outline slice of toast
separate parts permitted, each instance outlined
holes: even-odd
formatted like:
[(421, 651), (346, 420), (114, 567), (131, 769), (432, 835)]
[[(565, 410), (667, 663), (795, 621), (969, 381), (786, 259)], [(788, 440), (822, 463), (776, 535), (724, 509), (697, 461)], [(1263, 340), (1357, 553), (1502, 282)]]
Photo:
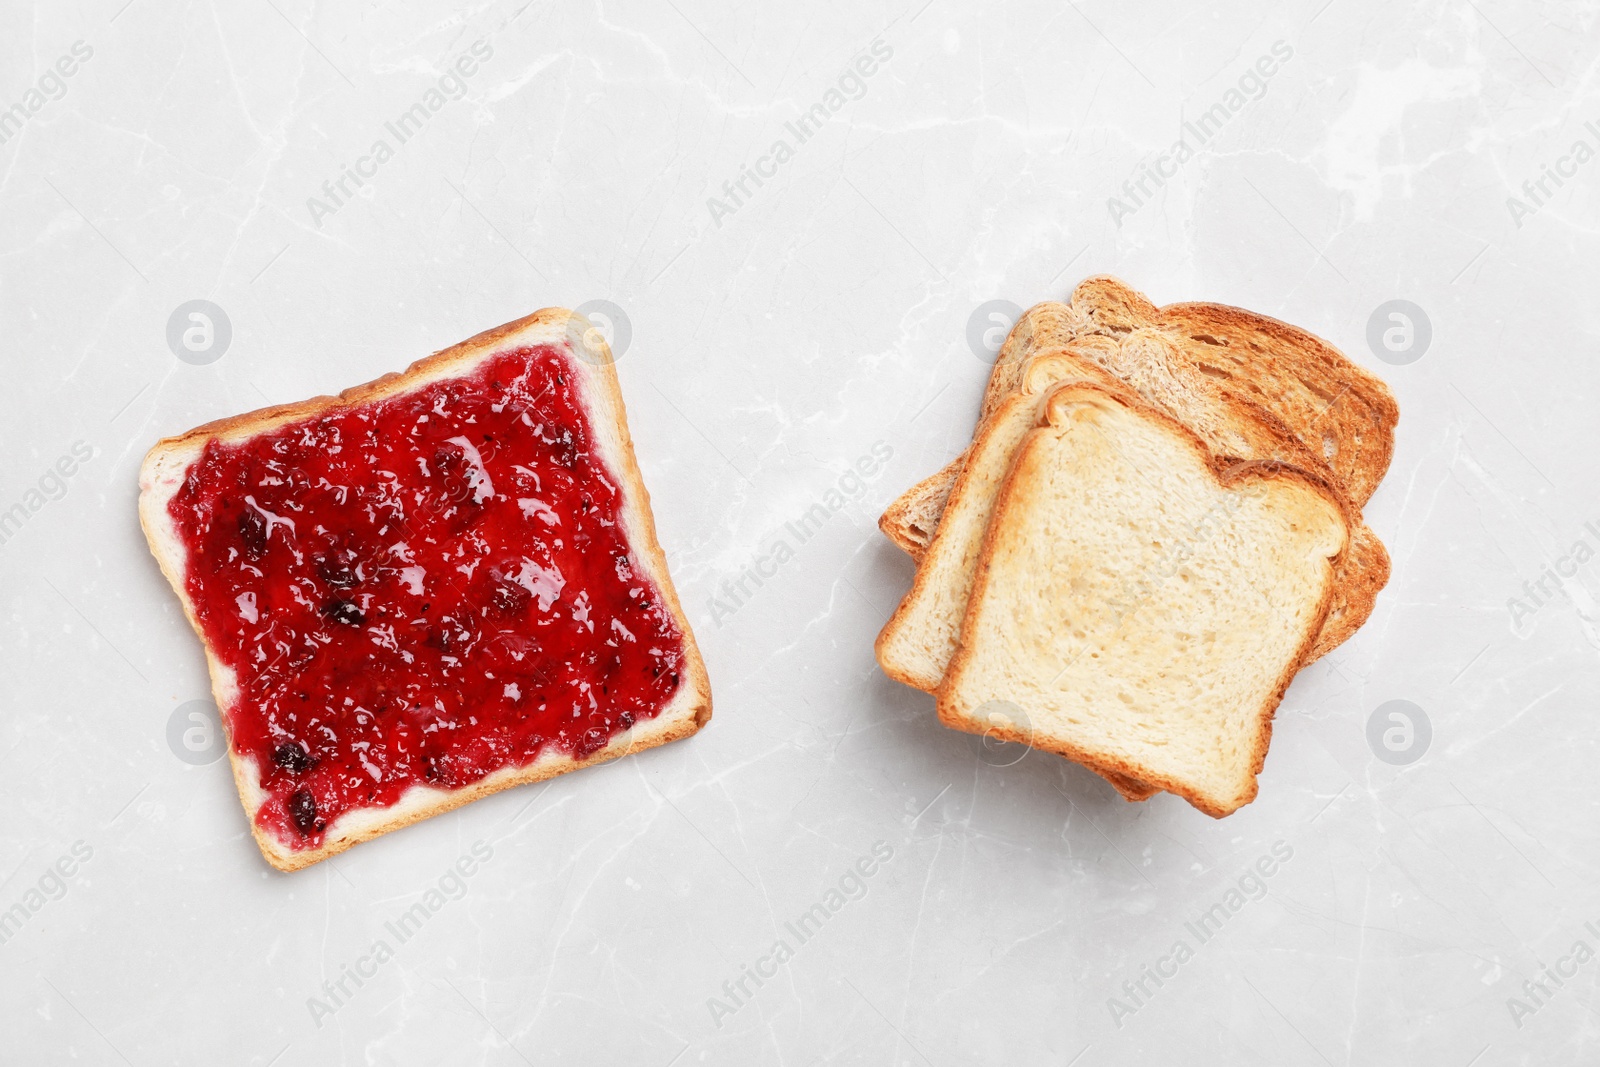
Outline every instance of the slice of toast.
[(149, 544), (204, 647), (236, 783), (255, 839), (269, 863), (283, 870), (300, 869), (361, 842), (496, 792), (689, 736), (710, 720), (711, 696), (705, 667), (671, 581), (633, 451), (612, 358), (598, 330), (565, 309), (546, 309), (425, 358), (404, 371), (349, 390), (211, 423), (154, 445), (141, 468), (140, 516)]
[[(1221, 818), (1254, 798), (1277, 704), (1309, 650), (1331, 602), (1335, 562), (1350, 540), (1348, 509), (1326, 482), (1303, 471), (1274, 463), (1221, 464), (1189, 428), (1123, 389), (1073, 381), (1049, 392), (1040, 424), (1026, 435), (989, 521), (957, 651), (937, 692), (938, 716), (950, 727), (1019, 741), (1174, 792), (1205, 813)], [(1013, 736), (985, 709), (1010, 700), (1028, 715), (1027, 736)]]

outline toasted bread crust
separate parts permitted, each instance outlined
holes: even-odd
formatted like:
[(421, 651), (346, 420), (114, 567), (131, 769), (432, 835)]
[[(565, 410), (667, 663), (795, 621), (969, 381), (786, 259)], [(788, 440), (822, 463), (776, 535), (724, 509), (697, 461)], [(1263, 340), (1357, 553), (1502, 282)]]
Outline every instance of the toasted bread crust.
[(919, 563), (936, 533), (937, 523), (965, 463), (965, 451), (958, 462), (954, 461), (918, 483), (890, 504), (878, 521), (879, 528), (887, 537)]
[[(992, 567), (995, 547), (1005, 525), (1003, 515), (1020, 503), (1028, 488), (1018, 483), (1017, 471), (1024, 466), (1021, 453), (1002, 489), (985, 536), (976, 576), (963, 621), (961, 642), (936, 694), (937, 715), (945, 725), (968, 732), (988, 734), (1057, 753), (1108, 777), (1112, 774), (1179, 795), (1202, 812), (1216, 818), (1224, 817), (1255, 798), (1271, 735), (1274, 714), (1295, 674), (1305, 665), (1334, 599), (1334, 566), (1294, 654), (1278, 677), (1271, 696), (1257, 713), (1258, 725), (1250, 741), (1249, 782), (1234, 804), (1198, 792), (1186, 783), (1116, 756), (1084, 750), (1063, 739), (1036, 736), (995, 724), (978, 723), (957, 703), (956, 690), (975, 652), (970, 637), (978, 618)], [(1064, 383), (1052, 389), (1043, 409), (1040, 429), (1061, 425), (1066, 404), (1086, 399), (1114, 402), (1164, 425), (1195, 452), (1220, 488), (1233, 489), (1253, 479), (1285, 479), (1302, 482), (1334, 506), (1344, 523), (1345, 541), (1333, 564), (1349, 552), (1352, 517), (1349, 503), (1321, 476), (1280, 463), (1255, 461), (1243, 463), (1220, 461), (1188, 426), (1125, 389), (1081, 381)], [(1037, 438), (1024, 443), (1023, 450), (1038, 446)]]
[(565, 347), (580, 375), (599, 450), (624, 488), (622, 513), (631, 545), (683, 635), (686, 655), (682, 686), (659, 715), (613, 737), (607, 746), (584, 760), (547, 751), (529, 765), (499, 770), (476, 782), (452, 791), (415, 786), (391, 807), (356, 809), (329, 826), (321, 848), (291, 851), (256, 824), (253, 800), (260, 792), (254, 764), (236, 754), (229, 737), (228, 756), (250, 828), (266, 860), (281, 871), (299, 870), (370, 839), (508, 788), (535, 782), (690, 736), (710, 720), (712, 709), (710, 685), (704, 662), (668, 571), (634, 453), (612, 354), (586, 320), (565, 308), (548, 308), (490, 330), (413, 363), (406, 369), (338, 393), (215, 420), (152, 446), (140, 469), (140, 521), (150, 547), (204, 648), (214, 693), (225, 730), (237, 687), (231, 673), (210, 648), (185, 586), (187, 559), (166, 507), (189, 465), (211, 439), (234, 442), (332, 412), (358, 407), (441, 380), (465, 375), (492, 354), (525, 344)]
[[(1326, 427), (1333, 436), (1334, 455), (1326, 458), (1336, 480), (1356, 507), (1364, 507), (1392, 463), (1399, 405), (1385, 383), (1314, 334), (1270, 317), (1227, 305), (1203, 303), (1177, 303), (1160, 308), (1160, 322), (1187, 329), (1191, 337), (1201, 334), (1227, 340), (1215, 354), (1228, 356), (1246, 374), (1238, 379), (1262, 407), (1279, 415), (1289, 426)], [(1303, 389), (1285, 388), (1287, 378), (1299, 370), (1307, 373)]]
[(1391, 462), (1399, 408), (1387, 385), (1313, 333), (1265, 315), (1221, 303), (1183, 302), (1159, 307), (1115, 277), (1097, 274), (1077, 285), (1070, 300), (1094, 324), (1089, 330), (1118, 336), (1146, 325), (1159, 326), (1197, 346), (1187, 353), (1201, 369), (1224, 376), (1288, 426), (1309, 446), (1313, 446), (1310, 430), (1323, 426), (1314, 443), (1338, 485), (1358, 509), (1366, 504)]

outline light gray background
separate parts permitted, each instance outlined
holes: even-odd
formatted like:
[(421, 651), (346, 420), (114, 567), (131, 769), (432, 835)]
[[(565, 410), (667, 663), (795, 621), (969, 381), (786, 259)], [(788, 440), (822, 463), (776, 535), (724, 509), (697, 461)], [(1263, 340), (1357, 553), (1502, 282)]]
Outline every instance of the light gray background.
[[(1589, 959), (1531, 1015), (1507, 1005), (1581, 941), (1600, 951), (1594, 713), (1600, 692), (1600, 563), (1589, 563), (1514, 627), (1509, 604), (1596, 521), (1596, 162), (1519, 221), (1506, 204), (1600, 120), (1595, 4), (1349, 1), (1212, 5), (707, 4), (701, 0), (379, 5), (12, 1), (0, 4), (0, 107), (19, 101), (81, 39), (94, 54), (0, 151), (0, 511), (20, 502), (79, 440), (94, 456), (0, 548), (0, 909), (14, 906), (78, 840), (93, 857), (0, 948), (3, 1055), (25, 1063), (716, 1064), (1580, 1064), (1597, 1054), (1600, 961)], [(174, 710), (208, 694), (200, 652), (136, 527), (136, 465), (153, 441), (207, 419), (353, 385), (535, 308), (597, 299), (622, 306), (634, 333), (618, 367), (663, 543), (712, 672), (717, 717), (692, 741), (481, 802), (288, 877), (267, 869), (250, 839), (224, 762), (190, 766), (167, 743)], [(1257, 802), (1218, 823), (1169, 796), (1130, 806), (1090, 774), (1048, 755), (993, 748), (937, 725), (929, 698), (885, 680), (870, 647), (912, 570), (873, 527), (882, 505), (964, 446), (988, 369), (964, 340), (973, 308), (998, 297), (1026, 306), (1104, 270), (1157, 299), (1233, 302), (1314, 329), (1390, 382), (1403, 410), (1394, 464), (1366, 514), (1394, 556), (1394, 576), (1358, 637), (1299, 677), (1281, 707)], [(306, 205), (480, 38), (494, 56), (352, 200), (318, 226)], [(1106, 203), (1281, 40), (1293, 56), (1151, 202), (1115, 225)], [(317, 1025), (307, 1004), (479, 840), (494, 858), (337, 1012)], [(751, 199), (718, 225), (707, 206), (878, 38), (894, 55)], [(738, 1013), (714, 1022), (709, 1003), (880, 840), (894, 856)], [(1116, 1024), (1108, 1004), (1279, 841), (1293, 856), (1150, 1000)], [(893, 457), (730, 618), (714, 619), (713, 599), (882, 440)], [(1365, 343), (1369, 316), (1391, 299), (1414, 301), (1432, 324), (1432, 345), (1408, 366), (1381, 362)], [(169, 314), (193, 298), (226, 310), (232, 345), (209, 366), (179, 361), (165, 342)], [(1368, 716), (1396, 698), (1421, 707), (1434, 735), (1422, 757), (1395, 767), (1368, 746)]]

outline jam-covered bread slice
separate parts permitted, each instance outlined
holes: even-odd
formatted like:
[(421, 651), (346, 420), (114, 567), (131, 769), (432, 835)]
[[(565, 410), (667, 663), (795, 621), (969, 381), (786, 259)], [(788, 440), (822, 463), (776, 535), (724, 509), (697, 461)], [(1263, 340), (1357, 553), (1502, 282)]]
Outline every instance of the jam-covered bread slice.
[(547, 309), (422, 360), (406, 371), (341, 393), (214, 422), (155, 445), (141, 469), (140, 514), (149, 543), (204, 645), (236, 781), (256, 839), (272, 865), (293, 871), (380, 834), (498, 791), (688, 736), (710, 719), (711, 699), (706, 671), (668, 573), (633, 453), (611, 355), (588, 322), (563, 309)]

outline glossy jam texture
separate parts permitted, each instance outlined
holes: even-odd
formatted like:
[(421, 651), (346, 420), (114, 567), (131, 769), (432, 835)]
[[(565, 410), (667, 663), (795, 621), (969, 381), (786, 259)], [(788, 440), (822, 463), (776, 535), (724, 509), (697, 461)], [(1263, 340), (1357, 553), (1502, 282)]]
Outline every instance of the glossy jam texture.
[(188, 553), (187, 590), (210, 645), (238, 678), (240, 698), (225, 712), (235, 753), (255, 763), (266, 795), (256, 821), (293, 849), (317, 847), (330, 823), (349, 810), (393, 804), (414, 783), (458, 789), (502, 768), (527, 764), (549, 747), (579, 759), (595, 753), (622, 729), (657, 715), (682, 683), (685, 640), (629, 545), (620, 521), (622, 486), (592, 447), (593, 429), (574, 392), (574, 371), (562, 352), (539, 347), (500, 354), (467, 378), (450, 379), (379, 403), (341, 410), (235, 444), (208, 443), (168, 507)]

